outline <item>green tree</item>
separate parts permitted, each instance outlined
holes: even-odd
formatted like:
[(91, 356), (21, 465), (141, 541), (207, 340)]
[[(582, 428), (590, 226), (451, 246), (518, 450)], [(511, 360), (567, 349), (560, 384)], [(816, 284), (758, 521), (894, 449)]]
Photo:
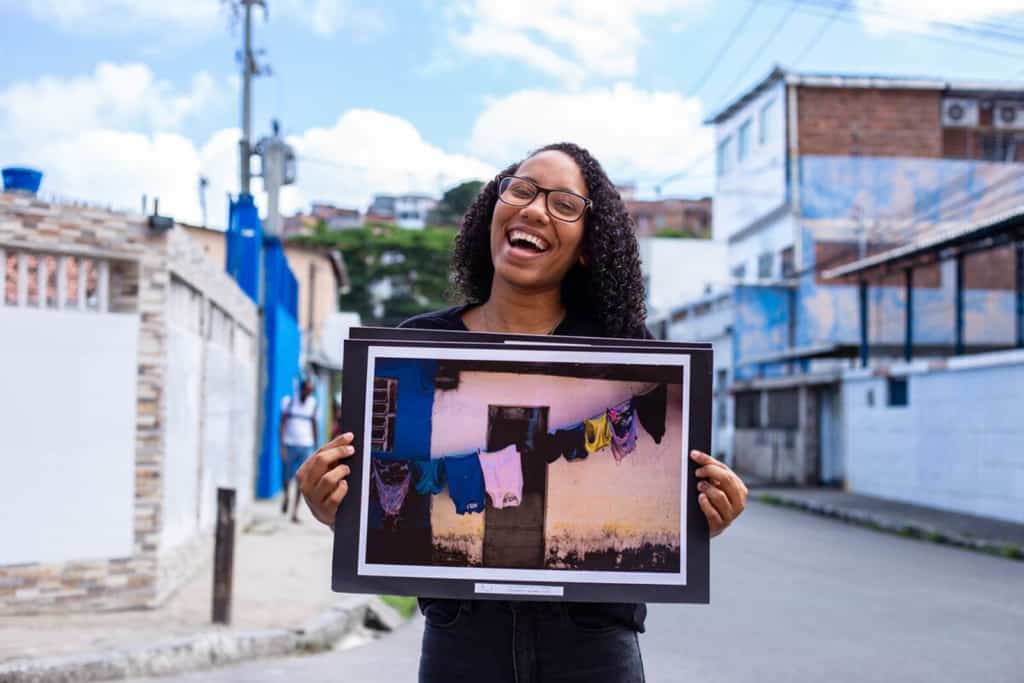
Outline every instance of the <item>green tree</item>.
[(482, 181), (475, 180), (461, 183), (445, 192), (439, 203), (429, 214), (427, 220), (427, 224), (440, 226), (449, 225), (456, 225), (460, 224), (464, 215), (484, 185)]
[[(313, 235), (294, 238), (293, 242), (311, 246), (340, 249), (345, 260), (351, 288), (340, 303), (343, 309), (358, 312), (365, 324), (392, 326), (413, 315), (446, 306), (450, 280), (450, 259), (457, 229), (450, 227), (428, 227), (422, 230), (406, 230), (393, 225), (371, 224), (359, 229), (335, 231), (319, 228)], [(390, 296), (381, 300), (379, 294), (390, 288)]]

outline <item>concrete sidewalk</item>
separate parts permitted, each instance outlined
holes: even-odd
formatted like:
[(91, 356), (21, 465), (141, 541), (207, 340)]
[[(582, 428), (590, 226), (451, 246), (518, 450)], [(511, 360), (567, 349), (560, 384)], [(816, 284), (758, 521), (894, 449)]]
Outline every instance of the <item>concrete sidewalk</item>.
[(790, 507), (909, 537), (967, 548), (1018, 560), (1024, 559), (1024, 524), (1020, 524), (895, 501), (826, 488), (780, 488), (760, 485), (752, 488), (751, 496), (758, 501)]
[(330, 591), (332, 534), (304, 509), (297, 525), (280, 514), (280, 500), (256, 503), (251, 520), (238, 536), (235, 549), (232, 624), (228, 627), (211, 625), (212, 559), (161, 607), (153, 610), (82, 614), (0, 617), (0, 681), (53, 680), (98, 680), (181, 671), (248, 658), (327, 648), (353, 629), (361, 628), (370, 608), (376, 613), (389, 608), (364, 596), (343, 596)]

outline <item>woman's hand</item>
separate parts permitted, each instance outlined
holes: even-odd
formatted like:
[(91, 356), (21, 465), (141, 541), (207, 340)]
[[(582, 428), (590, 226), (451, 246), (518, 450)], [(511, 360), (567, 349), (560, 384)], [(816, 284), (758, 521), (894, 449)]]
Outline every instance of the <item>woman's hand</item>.
[(332, 528), (338, 508), (348, 491), (347, 477), (350, 472), (349, 466), (339, 463), (342, 459), (350, 457), (355, 452), (352, 446), (353, 433), (344, 433), (323, 446), (302, 464), (296, 475), (299, 488), (306, 502), (316, 519)]
[(695, 450), (689, 455), (700, 466), (695, 472), (696, 476), (702, 479), (698, 484), (699, 504), (707, 519), (711, 537), (717, 536), (743, 512), (748, 492), (747, 488), (739, 477), (727, 466), (705, 453)]

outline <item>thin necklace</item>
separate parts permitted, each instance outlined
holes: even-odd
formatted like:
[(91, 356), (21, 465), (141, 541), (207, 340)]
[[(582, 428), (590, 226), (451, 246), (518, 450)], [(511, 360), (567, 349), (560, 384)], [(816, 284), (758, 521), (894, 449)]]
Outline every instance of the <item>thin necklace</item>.
[[(486, 303), (481, 306), (481, 312), (485, 328), (490, 332), (498, 332), (491, 325), (487, 314)], [(567, 310), (563, 310), (563, 312), (555, 323), (544, 335), (551, 335), (561, 324), (564, 320), (567, 314)]]

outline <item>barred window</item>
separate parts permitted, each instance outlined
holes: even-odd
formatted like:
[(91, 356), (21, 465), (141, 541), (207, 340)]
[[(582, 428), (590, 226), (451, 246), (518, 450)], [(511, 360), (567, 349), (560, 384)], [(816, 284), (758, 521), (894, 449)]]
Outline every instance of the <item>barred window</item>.
[(394, 444), (394, 434), (396, 413), (398, 382), (397, 378), (375, 377), (374, 381), (371, 444), (372, 450), (380, 452), (392, 452)]
[(794, 429), (799, 427), (799, 394), (797, 389), (788, 389), (768, 392), (768, 428)]
[(735, 427), (738, 429), (758, 429), (761, 425), (760, 412), (760, 404), (761, 396), (759, 392), (741, 392), (736, 394), (735, 399)]

